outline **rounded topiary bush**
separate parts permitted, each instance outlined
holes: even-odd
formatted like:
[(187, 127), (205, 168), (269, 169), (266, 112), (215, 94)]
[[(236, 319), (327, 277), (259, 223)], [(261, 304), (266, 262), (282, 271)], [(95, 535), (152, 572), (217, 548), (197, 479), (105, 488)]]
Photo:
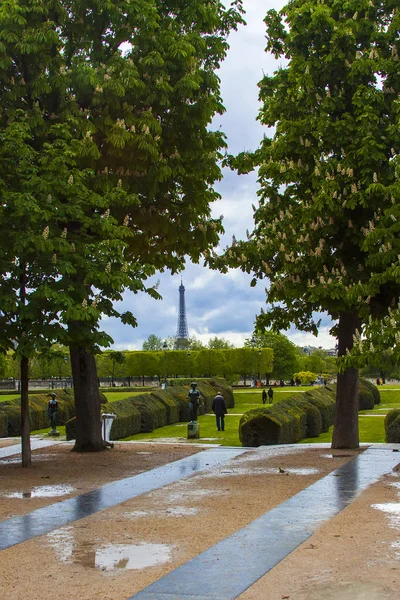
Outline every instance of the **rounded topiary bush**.
[(307, 418), (306, 414), (295, 402), (291, 403), (284, 401), (270, 407), (262, 407), (249, 411), (242, 416), (239, 425), (239, 437), (243, 447), (256, 447), (262, 445), (285, 444), (295, 443), (306, 437), (307, 425)]
[(302, 395), (298, 394), (288, 399), (267, 407), (265, 406), (249, 411), (242, 416), (239, 426), (239, 437), (243, 446), (253, 446), (295, 443), (306, 437), (317, 437), (321, 431), (327, 431), (332, 423), (335, 403), (335, 389), (326, 387), (314, 389)]
[(8, 435), (8, 419), (6, 414), (2, 411), (1, 410), (1, 403), (0, 406), (0, 437), (7, 437)]
[(366, 379), (360, 378), (359, 382), (362, 382), (365, 387), (371, 392), (374, 398), (374, 404), (380, 404), (380, 393), (378, 387)]
[(369, 410), (374, 408), (375, 403), (373, 394), (370, 388), (366, 385), (364, 380), (359, 380), (359, 410)]
[(320, 410), (316, 406), (304, 399), (301, 398), (297, 401), (306, 414), (306, 437), (310, 438), (319, 436), (322, 430), (322, 418)]
[(387, 443), (400, 443), (400, 409), (395, 409), (390, 411), (389, 411), (385, 418), (384, 424), (385, 428), (385, 435)]
[(335, 390), (332, 388), (314, 388), (314, 389), (302, 395), (303, 399), (315, 406), (319, 410), (321, 417), (321, 432), (327, 432), (333, 423), (333, 419), (335, 404)]

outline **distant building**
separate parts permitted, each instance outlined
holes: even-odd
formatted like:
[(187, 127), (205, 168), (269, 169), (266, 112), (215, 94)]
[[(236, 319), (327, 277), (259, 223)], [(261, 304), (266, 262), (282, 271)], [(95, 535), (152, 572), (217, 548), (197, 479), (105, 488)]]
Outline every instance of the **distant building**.
[(181, 279), (181, 284), (179, 287), (179, 301), (178, 320), (176, 338), (176, 343), (175, 345), (176, 349), (182, 349), (187, 347), (188, 343), (188, 330), (186, 310), (185, 301), (185, 288)]

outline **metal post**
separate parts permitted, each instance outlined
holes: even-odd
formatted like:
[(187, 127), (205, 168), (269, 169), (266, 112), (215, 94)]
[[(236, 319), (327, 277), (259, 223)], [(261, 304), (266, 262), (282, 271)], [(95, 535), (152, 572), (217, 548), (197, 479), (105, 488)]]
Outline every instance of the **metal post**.
[(188, 376), (190, 379), (190, 358), (191, 354), (189, 348), (187, 352), (188, 364)]
[(163, 345), (164, 357), (164, 383), (166, 383), (167, 376), (166, 367), (166, 352), (168, 347), (166, 342), (165, 341)]

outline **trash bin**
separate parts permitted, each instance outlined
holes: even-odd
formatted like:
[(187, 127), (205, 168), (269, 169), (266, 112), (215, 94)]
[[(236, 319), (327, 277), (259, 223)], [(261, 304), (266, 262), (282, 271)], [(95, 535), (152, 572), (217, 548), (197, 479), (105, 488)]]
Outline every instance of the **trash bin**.
[(110, 444), (110, 434), (113, 421), (116, 417), (116, 415), (112, 413), (104, 413), (101, 415), (102, 421), (102, 437), (105, 442), (109, 444)]
[(187, 430), (187, 438), (190, 439), (199, 439), (200, 437), (200, 428), (199, 423), (195, 421), (192, 421), (188, 423)]

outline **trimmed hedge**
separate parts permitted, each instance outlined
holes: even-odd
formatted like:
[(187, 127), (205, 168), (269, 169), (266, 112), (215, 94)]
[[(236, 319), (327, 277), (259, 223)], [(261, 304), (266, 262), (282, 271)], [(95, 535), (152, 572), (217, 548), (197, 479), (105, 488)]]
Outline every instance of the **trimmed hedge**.
[(8, 435), (8, 419), (6, 414), (5, 413), (0, 411), (0, 436), (1, 438), (9, 436)]
[(375, 404), (374, 396), (370, 388), (366, 384), (365, 380), (359, 379), (359, 410), (369, 410), (373, 409)]
[(306, 437), (316, 437), (323, 429), (327, 430), (332, 423), (335, 401), (335, 392), (333, 388), (316, 388), (304, 394), (296, 396), (267, 407), (264, 406), (248, 412), (242, 416), (239, 426), (239, 437), (244, 447), (256, 447), (261, 445), (284, 444), (296, 443)]
[(385, 435), (387, 443), (400, 443), (400, 409), (395, 409), (390, 411), (389, 411), (385, 418), (384, 424), (385, 428)]
[(374, 405), (380, 404), (380, 393), (378, 387), (371, 382), (365, 379), (360, 379), (359, 382), (363, 384), (364, 388), (368, 389), (372, 394), (374, 399)]
[[(147, 433), (166, 425), (189, 420), (189, 404), (188, 393), (191, 380), (187, 380), (188, 386), (169, 385), (163, 390), (159, 388), (150, 390), (146, 393), (133, 395), (115, 402), (109, 403), (107, 407), (103, 406), (101, 411), (114, 413), (116, 417), (113, 421), (110, 434), (110, 440), (122, 439), (141, 432)], [(198, 380), (198, 387), (201, 397), (200, 415), (211, 410), (212, 401), (218, 391), (223, 393), (228, 407), (234, 407), (233, 390), (221, 379)], [(66, 423), (67, 439), (75, 439), (75, 418)], [(176, 382), (181, 380), (171, 380)]]
[[(11, 437), (21, 435), (21, 412), (20, 397), (16, 399), (0, 403), (0, 437)], [(48, 405), (50, 394), (29, 395), (30, 431), (51, 427), (47, 413)], [(73, 390), (67, 389), (65, 390), (57, 390), (56, 395), (59, 406), (57, 417), (57, 426), (66, 423), (75, 413)]]
[(333, 385), (328, 387), (317, 387), (310, 391), (305, 392), (302, 397), (315, 406), (319, 411), (321, 415), (321, 432), (327, 432), (332, 424), (333, 422), (335, 406), (336, 386)]

